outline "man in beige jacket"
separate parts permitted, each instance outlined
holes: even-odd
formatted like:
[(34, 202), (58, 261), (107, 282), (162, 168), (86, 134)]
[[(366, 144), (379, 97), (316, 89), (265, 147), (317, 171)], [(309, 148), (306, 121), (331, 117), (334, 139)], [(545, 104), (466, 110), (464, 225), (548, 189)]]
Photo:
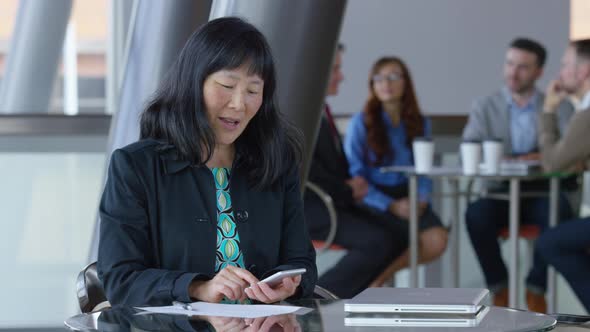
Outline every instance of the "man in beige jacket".
[[(589, 169), (590, 163), (590, 39), (571, 41), (563, 57), (559, 78), (548, 85), (542, 116), (539, 119), (539, 142), (543, 167), (547, 171), (557, 171), (573, 169), (581, 167)], [(563, 275), (579, 298), (586, 310), (590, 312), (590, 216), (563, 223), (543, 234), (537, 241), (537, 249), (541, 256), (547, 263), (552, 265)], [(575, 100), (577, 104), (577, 111), (572, 117), (565, 133), (559, 140), (556, 110), (560, 102), (568, 96)]]

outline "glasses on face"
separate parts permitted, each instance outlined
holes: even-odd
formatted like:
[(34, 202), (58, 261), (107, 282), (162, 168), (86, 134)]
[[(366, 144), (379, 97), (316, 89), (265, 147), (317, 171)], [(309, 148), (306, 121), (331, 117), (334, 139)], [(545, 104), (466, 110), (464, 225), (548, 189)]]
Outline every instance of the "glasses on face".
[(393, 73), (385, 75), (379, 74), (377, 74), (372, 77), (372, 81), (375, 82), (385, 82), (383, 81), (395, 82), (401, 80), (403, 77), (400, 75), (396, 73)]

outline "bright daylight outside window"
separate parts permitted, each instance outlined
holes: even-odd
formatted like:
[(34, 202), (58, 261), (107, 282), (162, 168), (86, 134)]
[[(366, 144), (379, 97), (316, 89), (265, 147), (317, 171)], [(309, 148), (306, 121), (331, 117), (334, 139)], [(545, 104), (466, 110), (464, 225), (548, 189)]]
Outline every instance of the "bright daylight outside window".
[(570, 15), (570, 39), (579, 39), (590, 38), (590, 1), (586, 0), (571, 0)]

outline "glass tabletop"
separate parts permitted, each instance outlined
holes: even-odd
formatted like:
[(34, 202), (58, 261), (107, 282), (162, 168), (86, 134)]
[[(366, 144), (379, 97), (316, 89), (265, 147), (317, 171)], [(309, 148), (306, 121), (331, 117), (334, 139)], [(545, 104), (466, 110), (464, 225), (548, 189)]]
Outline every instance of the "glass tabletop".
[[(344, 300), (333, 301), (327, 300), (302, 300), (292, 302), (291, 304), (315, 309), (304, 315), (290, 315), (274, 316), (256, 319), (186, 316), (158, 314), (137, 315), (141, 311), (130, 307), (115, 307), (101, 312), (77, 315), (66, 320), (65, 324), (69, 329), (79, 331), (219, 331), (232, 330), (257, 331), (267, 329), (273, 331), (370, 331), (374, 332), (387, 331), (403, 331), (408, 332), (437, 331), (443, 332), (469, 329), (469, 331), (547, 331), (556, 328), (556, 320), (548, 315), (497, 307), (486, 308), (485, 314), (472, 319), (442, 319), (439, 323), (420, 319), (414, 322), (410, 321), (396, 322), (395, 316), (361, 316), (344, 313)], [(556, 332), (563, 328), (558, 326)]]
[(413, 166), (388, 166), (379, 168), (382, 173), (395, 172), (399, 172), (411, 175), (424, 175), (430, 177), (439, 177), (460, 179), (463, 178), (482, 178), (490, 180), (507, 180), (515, 178), (523, 180), (528, 180), (548, 178), (565, 178), (573, 175), (576, 173), (568, 172), (544, 172), (540, 170), (522, 171), (504, 171), (492, 174), (482, 172), (472, 175), (465, 175), (461, 167), (447, 166), (433, 166), (429, 172), (425, 173), (418, 173)]

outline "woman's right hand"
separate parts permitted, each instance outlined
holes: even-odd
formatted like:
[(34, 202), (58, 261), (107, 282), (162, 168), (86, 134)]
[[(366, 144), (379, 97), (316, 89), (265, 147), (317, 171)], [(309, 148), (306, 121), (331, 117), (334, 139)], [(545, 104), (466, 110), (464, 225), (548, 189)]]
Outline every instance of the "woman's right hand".
[(194, 316), (194, 318), (205, 320), (213, 327), (215, 331), (234, 332), (269, 332), (273, 331), (290, 332), (301, 332), (301, 327), (294, 314), (284, 314), (265, 317), (251, 318), (218, 317), (212, 316)]
[(282, 315), (278, 315), (265, 317), (253, 318), (246, 318), (245, 321), (247, 327), (244, 331), (251, 332), (267, 332), (271, 331), (292, 332), (301, 332), (301, 327), (296, 318), (294, 314), (284, 314)]
[(229, 317), (213, 316), (194, 316), (193, 320), (194, 319), (204, 320), (208, 322), (214, 329), (214, 331), (233, 332), (241, 332), (246, 331), (249, 325), (247, 325), (244, 318)]
[(213, 279), (206, 281), (193, 281), (189, 287), (189, 293), (190, 297), (202, 301), (213, 303), (219, 303), (224, 297), (230, 300), (244, 300), (248, 297), (243, 290), (251, 285), (258, 283), (259, 280), (247, 270), (233, 266), (228, 266), (217, 273)]

